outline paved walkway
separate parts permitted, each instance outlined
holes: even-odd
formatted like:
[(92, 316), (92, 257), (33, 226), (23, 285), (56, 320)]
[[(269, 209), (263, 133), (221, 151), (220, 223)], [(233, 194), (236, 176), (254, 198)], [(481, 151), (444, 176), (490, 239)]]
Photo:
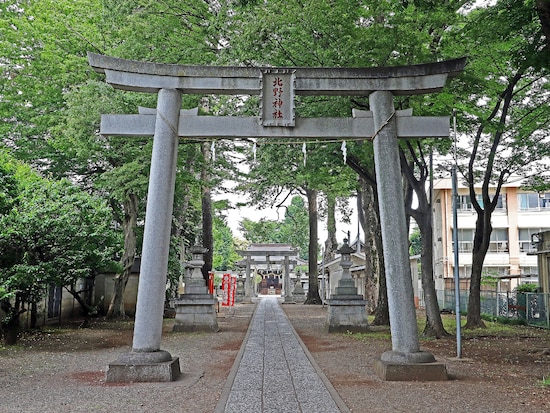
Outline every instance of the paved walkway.
[(247, 333), (228, 378), (215, 412), (224, 413), (348, 413), (349, 411), (329, 381), (319, 368), (309, 352), (294, 330), (275, 297), (263, 297), (258, 303)]

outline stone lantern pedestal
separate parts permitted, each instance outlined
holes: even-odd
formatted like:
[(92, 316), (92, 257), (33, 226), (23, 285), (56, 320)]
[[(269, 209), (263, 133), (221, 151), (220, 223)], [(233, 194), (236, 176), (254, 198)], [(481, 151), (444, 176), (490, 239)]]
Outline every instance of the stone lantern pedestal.
[(296, 279), (292, 295), (293, 295), (295, 302), (300, 303), (304, 303), (306, 299), (306, 295), (305, 291), (302, 286), (301, 279), (300, 280), (301, 275), (299, 271), (296, 276)]
[(245, 293), (245, 280), (243, 276), (239, 273), (237, 280), (237, 285), (236, 296), (235, 301), (239, 303), (243, 302), (244, 301)]
[(352, 266), (351, 253), (355, 251), (348, 245), (348, 240), (344, 239), (344, 244), (338, 251), (341, 255), (342, 278), (339, 281), (334, 294), (327, 300), (328, 304), (327, 324), (329, 332), (364, 332), (368, 331), (368, 326), (366, 308), (367, 301), (361, 295), (357, 294), (357, 289), (353, 280), (349, 268)]
[(213, 295), (209, 294), (207, 285), (202, 275), (201, 269), (204, 264), (203, 255), (208, 249), (198, 246), (193, 246), (191, 250), (193, 258), (188, 264), (190, 268), (190, 273), (185, 280), (185, 292), (174, 302), (176, 311), (175, 322), (173, 329), (174, 332), (217, 332), (219, 329), (217, 321), (216, 309), (217, 299)]

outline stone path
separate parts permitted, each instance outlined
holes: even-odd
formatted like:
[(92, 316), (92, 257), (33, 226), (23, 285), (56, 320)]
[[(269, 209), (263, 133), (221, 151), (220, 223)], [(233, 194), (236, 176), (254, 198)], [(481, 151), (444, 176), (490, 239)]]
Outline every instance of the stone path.
[(319, 368), (291, 325), (275, 297), (263, 297), (258, 303), (247, 334), (228, 378), (215, 412), (220, 413), (337, 413), (348, 413), (349, 411), (329, 381)]

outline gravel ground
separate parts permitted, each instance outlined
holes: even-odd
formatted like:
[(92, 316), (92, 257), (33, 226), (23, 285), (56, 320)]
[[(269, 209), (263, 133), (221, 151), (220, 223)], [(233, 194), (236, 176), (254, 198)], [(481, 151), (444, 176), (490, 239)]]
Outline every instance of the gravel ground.
[(463, 359), (456, 360), (456, 339), (421, 341), (421, 348), (431, 351), (438, 360), (446, 364), (450, 380), (443, 382), (384, 382), (375, 375), (373, 368), (374, 361), (386, 350), (391, 350), (391, 342), (388, 336), (389, 329), (372, 327), (373, 332), (359, 338), (353, 335), (329, 334), (322, 329), (326, 319), (326, 309), (311, 306), (283, 305), (284, 309), (296, 330), (317, 362), (352, 412), (435, 412), (439, 413), (458, 412), (525, 412), (550, 412), (550, 387), (543, 388), (540, 383), (543, 376), (550, 377), (550, 331), (533, 330), (535, 337), (525, 336), (503, 339), (481, 337), (463, 342)]
[(143, 383), (121, 384), (105, 383), (105, 374), (108, 364), (131, 349), (133, 323), (127, 322), (107, 323), (103, 322), (93, 323), (92, 328), (86, 329), (48, 327), (38, 334), (25, 335), (16, 348), (0, 350), (0, 413), (99, 412), (135, 413), (140, 412), (178, 412), (209, 413), (214, 410), (227, 376), (247, 330), (254, 306), (241, 304), (234, 310), (222, 309), (218, 316), (219, 333), (171, 333), (173, 320), (166, 320), (161, 348), (180, 358), (182, 376), (178, 381), (167, 383)]
[[(227, 376), (244, 337), (254, 308), (252, 304), (239, 304), (233, 309), (222, 308), (218, 316), (219, 333), (171, 333), (173, 320), (167, 320), (161, 348), (180, 358), (182, 378), (172, 383), (107, 384), (104, 379), (107, 365), (123, 353), (129, 351), (132, 339), (132, 324), (128, 322), (97, 322), (89, 329), (46, 327), (39, 333), (25, 334), (16, 348), (0, 348), (0, 412), (172, 412), (209, 413), (214, 410)], [(453, 359), (457, 343), (452, 339), (422, 342), (422, 346), (432, 352), (441, 361), (445, 362), (451, 379), (446, 382), (383, 382), (373, 372), (373, 361), (391, 346), (386, 329), (373, 328), (373, 333), (359, 338), (353, 335), (329, 334), (325, 332), (326, 308), (296, 304), (282, 307), (311, 353), (350, 409), (357, 412), (550, 412), (550, 388), (539, 385), (543, 376), (550, 376), (550, 332), (538, 332), (536, 336), (527, 335), (499, 340), (483, 337), (464, 341), (464, 360)]]

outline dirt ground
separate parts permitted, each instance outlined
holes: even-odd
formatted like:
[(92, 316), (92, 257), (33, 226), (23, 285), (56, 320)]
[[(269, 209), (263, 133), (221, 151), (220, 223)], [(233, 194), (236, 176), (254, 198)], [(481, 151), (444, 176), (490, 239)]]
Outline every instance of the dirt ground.
[[(214, 410), (227, 376), (244, 337), (254, 308), (253, 304), (239, 304), (233, 309), (222, 308), (218, 316), (220, 333), (171, 333), (173, 320), (166, 320), (162, 348), (179, 357), (183, 377), (174, 383), (149, 383), (109, 384), (104, 381), (107, 364), (130, 349), (132, 338), (132, 322), (95, 321), (89, 329), (78, 329), (77, 325), (51, 326), (23, 335), (18, 346), (11, 348), (0, 348), (0, 412), (179, 412), (206, 413)], [(282, 306), (287, 316), (317, 362), (352, 412), (550, 412), (550, 387), (541, 385), (543, 377), (550, 377), (550, 331), (522, 327), (505, 336), (491, 337), (478, 332), (474, 335), (467, 334), (462, 343), (463, 359), (456, 360), (456, 339), (421, 340), (421, 347), (430, 351), (447, 366), (449, 380), (445, 382), (384, 382), (374, 374), (373, 363), (385, 350), (391, 349), (389, 329), (374, 327), (366, 335), (328, 334), (325, 329), (326, 307), (294, 304)]]

